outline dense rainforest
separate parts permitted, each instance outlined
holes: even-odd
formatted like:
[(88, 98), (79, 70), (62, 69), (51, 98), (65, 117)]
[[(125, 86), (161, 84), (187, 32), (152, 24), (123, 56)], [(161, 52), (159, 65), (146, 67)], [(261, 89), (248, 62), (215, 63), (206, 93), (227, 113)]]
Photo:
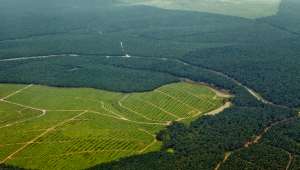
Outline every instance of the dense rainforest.
[[(174, 77), (162, 74), (155, 75), (149, 71), (137, 73), (134, 69), (115, 68), (111, 66), (93, 65), (93, 61), (86, 67), (76, 68), (81, 64), (75, 56), (74, 61), (57, 63), (69, 54), (74, 54), (86, 56), (92, 55), (94, 58), (108, 56), (122, 56), (128, 53), (132, 56), (179, 59), (198, 66), (222, 72), (228, 75), (259, 92), (264, 97), (276, 103), (296, 107), (300, 104), (299, 84), (300, 80), (298, 48), (300, 42), (297, 30), (298, 21), (297, 19), (299, 3), (294, 0), (284, 0), (277, 15), (254, 20), (236, 17), (206, 13), (177, 11), (141, 6), (120, 6), (116, 7), (108, 0), (101, 2), (93, 0), (83, 5), (80, 1), (68, 0), (58, 3), (51, 3), (47, 4), (31, 0), (27, 2), (21, 2), (20, 6), (29, 7), (15, 10), (12, 1), (4, 3), (0, 8), (0, 17), (3, 22), (0, 26), (0, 59), (41, 56), (62, 55), (57, 57), (56, 63), (49, 65), (37, 64), (49, 60), (29, 62), (8, 62), (0, 61), (0, 81), (10, 83), (27, 83), (32, 82), (40, 84), (63, 86), (80, 86), (100, 88), (123, 91), (142, 91), (149, 90), (166, 83), (175, 81)], [(125, 73), (121, 80), (125, 84), (118, 87), (110, 86), (109, 81), (116, 81), (118, 72)], [(154, 77), (152, 81), (144, 80), (148, 76)], [(138, 86), (134, 86), (136, 82), (145, 82)], [(126, 76), (131, 72), (135, 76)], [(70, 71), (75, 67), (77, 71)], [(269, 87), (275, 85), (274, 89)], [(50, 76), (40, 76), (45, 74)], [(291, 19), (283, 19), (287, 17)]]
[[(91, 169), (206, 169), (299, 169), (300, 165), (299, 131), (300, 120), (296, 109), (300, 107), (300, 35), (300, 9), (300, 3), (296, 0), (283, 0), (277, 15), (254, 20), (236, 17), (197, 12), (165, 10), (145, 6), (137, 7), (123, 7), (113, 8), (110, 0), (100, 6), (97, 0), (92, 1), (78, 12), (75, 4), (80, 5), (80, 1), (68, 0), (58, 6), (48, 5), (48, 10), (44, 10), (44, 4), (38, 4), (37, 8), (43, 10), (43, 15), (36, 15), (34, 10), (29, 9), (11, 12), (9, 1), (0, 8), (0, 18), (5, 24), (0, 24), (0, 82), (9, 83), (30, 83), (69, 87), (90, 87), (124, 92), (147, 91), (167, 83), (188, 79), (209, 84), (218, 88), (228, 90), (235, 96), (233, 100), (234, 106), (215, 116), (206, 116), (187, 125), (175, 122), (166, 129), (157, 134), (157, 139), (164, 143), (161, 151), (126, 158), (113, 162), (96, 166)], [(253, 89), (267, 99), (270, 103), (260, 101), (249, 93), (245, 86)], [(43, 56), (56, 55), (42, 59), (38, 57), (31, 60), (14, 60), (14, 58)], [(73, 8), (67, 8), (69, 3), (73, 3)], [(31, 6), (27, 1), (23, 6)], [(38, 1), (30, 0), (31, 4)], [(124, 57), (127, 53), (131, 56)], [(56, 13), (51, 12), (55, 8)], [(76, 13), (77, 18), (72, 17)]]
[(210, 68), (225, 73), (250, 87), (258, 91), (266, 98), (278, 104), (286, 105), (292, 107), (299, 107), (300, 97), (297, 93), (300, 89), (300, 71), (298, 67), (300, 63), (299, 57), (300, 53), (299, 49), (300, 45), (300, 38), (294, 38), (268, 43), (263, 43), (256, 45), (221, 47), (223, 48), (216, 48), (194, 51), (186, 55), (183, 60), (206, 68)]

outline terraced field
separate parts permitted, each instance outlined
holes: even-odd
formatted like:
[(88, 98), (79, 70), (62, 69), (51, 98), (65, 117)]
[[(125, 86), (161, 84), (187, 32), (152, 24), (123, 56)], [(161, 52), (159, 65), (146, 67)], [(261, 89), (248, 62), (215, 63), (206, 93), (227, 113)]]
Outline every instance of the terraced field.
[[(229, 106), (225, 98), (206, 86), (184, 82), (167, 85), (150, 92), (125, 94), (100, 90), (88, 89), (81, 88), (77, 89), (56, 88), (33, 85), (16, 85), (4, 84), (0, 85), (0, 164), (2, 163), (26, 168), (37, 169), (80, 169), (90, 167), (97, 164), (118, 159), (122, 157), (154, 151), (159, 149), (161, 144), (155, 139), (155, 133), (162, 129), (173, 121), (182, 121), (191, 120), (202, 115), (216, 113), (214, 110), (223, 109)], [(75, 163), (80, 161), (80, 165)]]

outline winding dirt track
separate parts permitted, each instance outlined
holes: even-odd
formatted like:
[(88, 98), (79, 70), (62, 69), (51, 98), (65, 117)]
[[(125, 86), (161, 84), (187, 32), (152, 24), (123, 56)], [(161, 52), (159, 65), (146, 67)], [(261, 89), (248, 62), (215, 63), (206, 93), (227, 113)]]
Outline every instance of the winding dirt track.
[(151, 136), (152, 136), (153, 140), (151, 143), (139, 151), (137, 152), (139, 153), (143, 153), (144, 152), (152, 146), (157, 142), (156, 136), (153, 134), (144, 129), (138, 129), (141, 131)]
[[(50, 132), (55, 130), (56, 128), (76, 119), (84, 114), (88, 112), (91, 113), (99, 114), (99, 115), (108, 117), (137, 124), (154, 125), (168, 126), (171, 122), (165, 122), (163, 123), (157, 122), (150, 123), (152, 122), (140, 122), (128, 119), (116, 113), (111, 114), (113, 115), (104, 114), (99, 112), (87, 110), (47, 110), (21, 104), (10, 101), (8, 99), (13, 96), (20, 93), (29, 88), (33, 86), (32, 84), (29, 85), (24, 87), (0, 99), (0, 102), (3, 102), (18, 106), (29, 109), (36, 110), (41, 112), (41, 114), (37, 116), (23, 120), (17, 121), (6, 125), (0, 128), (5, 128), (11, 126), (29, 121), (35, 119), (39, 118), (46, 115), (47, 111), (57, 111), (76, 112), (80, 112), (80, 113), (73, 117), (69, 119), (63, 121), (47, 129), (44, 129), (44, 132), (27, 142), (23, 143), (23, 145), (19, 148), (13, 152), (8, 155), (7, 157), (0, 161), (0, 164), (5, 163), (9, 160), (32, 144), (36, 143), (38, 139), (46, 135)], [(139, 151), (137, 152), (139, 153), (143, 153), (157, 142), (155, 135), (143, 129), (138, 129), (152, 136), (153, 137), (153, 141), (148, 145)], [(227, 102), (221, 107), (214, 110), (205, 114), (209, 115), (213, 115), (223, 111), (225, 109), (231, 106), (231, 102)], [(120, 107), (124, 107), (121, 102), (127, 98), (129, 96), (124, 96), (119, 102)], [(102, 101), (98, 101), (100, 102), (102, 107), (105, 109), (104, 104)], [(198, 112), (200, 113), (193, 116), (194, 118), (203, 112)], [(180, 120), (185, 120), (183, 119), (191, 118), (189, 117), (185, 118), (180, 118)], [(141, 115), (139, 114), (139, 116), (143, 116)]]
[(7, 125), (0, 126), (0, 129), (12, 126), (18, 124), (22, 123), (36, 119), (37, 119), (46, 115), (46, 110), (41, 109), (20, 104), (19, 103), (15, 103), (7, 100), (9, 98), (33, 86), (31, 83), (30, 85), (26, 86), (25, 87), (18, 90), (0, 99), (0, 102), (2, 102), (10, 104), (19, 106), (25, 108), (35, 110), (41, 112), (41, 114), (33, 117), (31, 117), (27, 119), (17, 121), (6, 124)]
[[(297, 119), (299, 117), (291, 117), (271, 123), (270, 125), (266, 127), (258, 134), (251, 140), (246, 142), (243, 147), (239, 148), (236, 149), (225, 153), (224, 159), (218, 163), (214, 170), (219, 170), (222, 164), (223, 164), (227, 161), (229, 156), (236, 151), (240, 150), (244, 148), (247, 148), (255, 144), (259, 143), (262, 138), (271, 128), (280, 124), (289, 122)], [(288, 152), (289, 156), (289, 161), (287, 165), (286, 169), (289, 169), (290, 166), (293, 158), (291, 154), (289, 153)]]
[(218, 163), (216, 167), (215, 166), (214, 170), (219, 170), (222, 164), (226, 162), (230, 156), (231, 156), (232, 152), (226, 152), (224, 155), (224, 157), (222, 161)]
[[(255, 98), (259, 101), (265, 104), (273, 105), (275, 106), (287, 108), (286, 106), (279, 105), (275, 104), (272, 102), (265, 99), (260, 95), (252, 89), (243, 84), (235, 79), (221, 72), (216, 71), (208, 68), (196, 65), (191, 64), (178, 59), (162, 58), (153, 58), (157, 60), (167, 61), (171, 61), (183, 64), (183, 65), (188, 66), (198, 67), (215, 74), (225, 78), (232, 81), (233, 82), (237, 85), (244, 88), (246, 90)], [(262, 132), (256, 135), (256, 137), (252, 140), (245, 143), (243, 147), (238, 149), (246, 148), (254, 144), (258, 143), (261, 139), (272, 127), (282, 123), (284, 123), (296, 118), (297, 117), (292, 117), (294, 118), (289, 118), (271, 123), (270, 125), (265, 128), (264, 128)], [(33, 57), (24, 57), (18, 58), (4, 59), (0, 60), (0, 62), (5, 62), (21, 60), (39, 59), (50, 58), (61, 56), (81, 56), (77, 54), (68, 55), (64, 54), (60, 55), (39, 56)], [(225, 163), (230, 156), (234, 151), (230, 151), (232, 152), (226, 152), (224, 155), (224, 159), (219, 163), (217, 165), (214, 169), (219, 170), (222, 164)], [(225, 108), (230, 107), (228, 103), (226, 103), (223, 107), (218, 110), (208, 113), (206, 114), (210, 115), (213, 115), (217, 113), (222, 112)], [(287, 169), (289, 169), (292, 159), (292, 155), (289, 155), (290, 159), (287, 165)], [(131, 56), (131, 58), (148, 58), (149, 60), (149, 57), (145, 57)], [(124, 57), (122, 56), (110, 56), (113, 57)], [(122, 106), (121, 102), (118, 103)]]
[(289, 170), (291, 165), (294, 158), (292, 154), (288, 152), (289, 158), (289, 160), (286, 166), (285, 170)]
[(24, 57), (15, 58), (1, 59), (0, 62), (6, 62), (13, 61), (26, 60), (41, 59), (52, 58), (59, 57), (72, 56), (70, 57), (78, 56), (80, 55), (74, 54), (60, 54), (58, 55), (50, 55), (40, 56)]
[(31, 85), (25, 86), (25, 87), (18, 90), (0, 99), (1, 101), (2, 99), (2, 101), (11, 97), (29, 88), (33, 86), (33, 84), (29, 84)]
[(273, 127), (283, 123), (288, 123), (286, 122), (292, 121), (298, 118), (296, 117), (291, 117), (289, 118), (288, 118), (278, 121), (271, 123), (270, 125), (263, 129), (263, 131), (257, 135), (256, 136), (253, 140), (249, 141), (244, 144), (244, 148), (247, 148), (251, 146), (252, 145), (259, 143), (259, 142), (266, 133)]
[(62, 125), (74, 120), (75, 119), (81, 116), (87, 112), (88, 111), (83, 111), (85, 112), (82, 112), (71, 118), (57, 124), (49, 128), (45, 131), (36, 137), (29, 141), (24, 145), (12, 153), (1, 161), (0, 164), (2, 164), (9, 160), (14, 156), (25, 149), (27, 147), (35, 142), (39, 139), (47, 134), (52, 131), (56, 129), (57, 127), (62, 126)]
[[(176, 62), (182, 64), (186, 66), (198, 67), (205, 70), (230, 80), (239, 86), (243, 87), (245, 89), (255, 98), (263, 103), (273, 105), (284, 107), (287, 107), (285, 106), (277, 105), (272, 102), (265, 99), (254, 90), (248, 87), (237, 80), (221, 72), (211, 69), (197, 65), (191, 64), (179, 59), (167, 58), (147, 57), (136, 56), (132, 56), (129, 58), (134, 58), (147, 59), (151, 58), (152, 59), (163, 61), (171, 61)], [(63, 57), (70, 56), (68, 57), (82, 56), (79, 54), (57, 54), (53, 55), (38, 56), (24, 57), (14, 58), (4, 59), (0, 59), (0, 62), (5, 62), (23, 60), (42, 59), (50, 58)], [(109, 56), (111, 57), (120, 58), (124, 58), (124, 56), (120, 56), (122, 55), (118, 56)]]

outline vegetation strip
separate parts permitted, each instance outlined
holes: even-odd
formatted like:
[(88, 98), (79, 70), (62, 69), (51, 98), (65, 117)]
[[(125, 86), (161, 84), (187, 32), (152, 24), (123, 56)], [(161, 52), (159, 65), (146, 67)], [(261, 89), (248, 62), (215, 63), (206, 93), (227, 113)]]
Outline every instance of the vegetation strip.
[[(216, 71), (212, 69), (189, 63), (179, 59), (166, 58), (162, 58), (152, 57), (153, 58), (152, 59), (164, 61), (173, 61), (183, 65), (190, 66), (201, 67), (201, 68), (220, 76), (230, 80), (236, 84), (237, 85), (242, 87), (247, 90), (250, 94), (258, 100), (265, 104), (276, 105), (273, 103), (265, 99), (260, 95), (252, 89), (243, 84), (235, 79), (221, 72)], [(38, 58), (42, 59), (45, 58), (51, 58), (59, 56), (66, 56), (66, 54), (60, 54), (56, 55), (49, 55), (45, 57), (43, 56), (24, 57), (20, 58), (13, 58), (12, 60), (27, 60)], [(130, 57), (132, 58), (136, 58), (147, 59), (151, 58), (151, 57), (133, 56)], [(79, 54), (69, 54), (69, 56), (82, 56)], [(275, 105), (277, 106), (285, 107), (287, 106)], [(110, 56), (113, 57), (122, 57), (120, 56)], [(8, 61), (10, 61), (9, 59)]]
[[(276, 106), (275, 105), (275, 104), (266, 100), (259, 95), (255, 91), (251, 89), (234, 79), (220, 72), (215, 71), (210, 69), (207, 69), (207, 70), (212, 72), (223, 77), (232, 81), (237, 84), (237, 85), (242, 87), (246, 89), (249, 93), (259, 101), (260, 101), (265, 104), (268, 104)], [(191, 65), (188, 63), (184, 62), (180, 60), (175, 59), (175, 61), (180, 62), (178, 63), (183, 63), (185, 65)], [(259, 139), (256, 139), (252, 142), (256, 143), (260, 140), (258, 134), (257, 138)], [(120, 101), (119, 104), (122, 107), (124, 107)], [(278, 105), (281, 107), (285, 107), (286, 106), (282, 106)], [(127, 98), (125, 96), (123, 100)], [(150, 119), (146, 117), (146, 119), (150, 120)], [(168, 59), (166, 60), (172, 60), (170, 59), (166, 58)], [(267, 131), (268, 131), (268, 129), (264, 129)], [(177, 119), (180, 120), (184, 120), (182, 119)], [(142, 57), (138, 57), (136, 58), (140, 58)], [(141, 116), (144, 117), (145, 119), (145, 116)], [(171, 96), (169, 95), (168, 95), (169, 97)], [(245, 144), (246, 146), (248, 145), (246, 144)], [(160, 92), (162, 91), (157, 91)], [(224, 161), (225, 162), (227, 159)], [(269, 128), (271, 128), (270, 126)]]

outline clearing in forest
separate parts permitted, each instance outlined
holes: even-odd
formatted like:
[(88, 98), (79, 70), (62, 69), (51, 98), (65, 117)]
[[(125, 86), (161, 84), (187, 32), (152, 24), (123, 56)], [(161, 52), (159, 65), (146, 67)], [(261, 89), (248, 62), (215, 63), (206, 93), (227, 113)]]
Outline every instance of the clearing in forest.
[(81, 169), (90, 167), (100, 163), (116, 160), (122, 157), (159, 150), (161, 143), (156, 140), (155, 134), (173, 121), (190, 121), (202, 115), (207, 114), (224, 106), (226, 99), (220, 96), (210, 88), (203, 85), (182, 82), (166, 85), (149, 92), (137, 93), (127, 93), (129, 94), (82, 88), (57, 88), (33, 85), (16, 85), (4, 84), (0, 85), (0, 163), (7, 164), (30, 169)]

